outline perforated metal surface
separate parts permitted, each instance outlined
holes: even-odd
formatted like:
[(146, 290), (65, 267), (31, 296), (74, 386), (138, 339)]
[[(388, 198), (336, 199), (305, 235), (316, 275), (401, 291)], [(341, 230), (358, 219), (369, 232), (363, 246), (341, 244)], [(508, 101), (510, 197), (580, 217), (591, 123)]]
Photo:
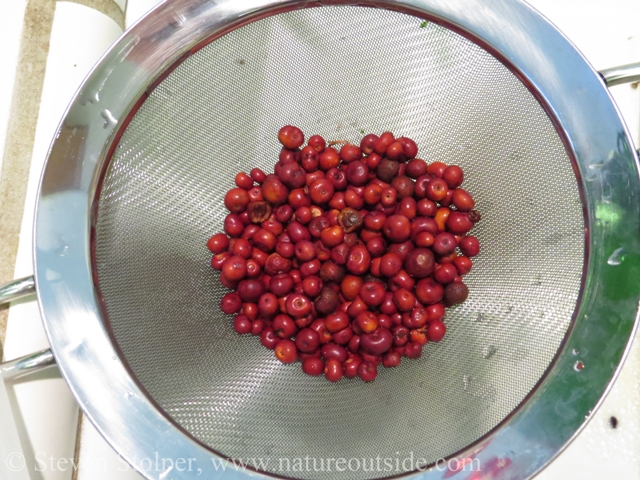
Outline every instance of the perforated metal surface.
[[(402, 460), (411, 456), (431, 463), (466, 446), (493, 428), (523, 400), (546, 370), (567, 330), (578, 297), (584, 258), (584, 222), (576, 179), (561, 141), (540, 105), (512, 73), (483, 49), (445, 28), (406, 15), (360, 7), (322, 7), (278, 15), (249, 25), (222, 37), (187, 59), (156, 88), (129, 124), (110, 163), (100, 198), (96, 241), (96, 262), (100, 287), (116, 341), (137, 379), (172, 419), (210, 448), (232, 458), (262, 457), (273, 474), (304, 478), (327, 478), (327, 471), (286, 469), (297, 458), (393, 459), (391, 469), (332, 471), (330, 478), (359, 479), (401, 474)], [(205, 240), (222, 229), (224, 193), (233, 185), (234, 174), (257, 166), (271, 171), (279, 153), (276, 131), (284, 124), (297, 124), (307, 133), (358, 141), (364, 133), (388, 130), (416, 139), (422, 159), (462, 165), (466, 175), (465, 187), (474, 194), (483, 219), (474, 230), (483, 248), (468, 279), (470, 300), (446, 314), (448, 333), (443, 343), (428, 345), (419, 361), (406, 360), (396, 369), (382, 369), (374, 384), (345, 379), (336, 384), (303, 375), (298, 365), (283, 366), (253, 337), (234, 334), (230, 318), (219, 311), (219, 300), (225, 292), (210, 264)]]

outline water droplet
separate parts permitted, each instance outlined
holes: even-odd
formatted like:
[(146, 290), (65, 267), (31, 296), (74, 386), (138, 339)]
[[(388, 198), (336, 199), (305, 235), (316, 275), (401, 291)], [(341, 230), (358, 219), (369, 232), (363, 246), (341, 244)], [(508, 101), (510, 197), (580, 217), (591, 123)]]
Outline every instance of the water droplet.
[(468, 390), (472, 381), (472, 377), (469, 375), (464, 375), (462, 381), (463, 379), (463, 388), (464, 390)]
[(103, 117), (105, 121), (104, 126), (105, 129), (109, 127), (113, 127), (117, 125), (118, 121), (112, 114), (108, 109), (103, 109), (100, 113), (102, 117)]
[(100, 99), (99, 94), (99, 90), (95, 91), (82, 92), (81, 96), (82, 98), (81, 103), (83, 106), (88, 104), (89, 103), (95, 104), (99, 103)]
[(578, 372), (579, 372), (584, 369), (585, 365), (582, 361), (577, 361), (574, 365), (574, 370)]
[(572, 351), (573, 356), (574, 355), (578, 355), (579, 354), (579, 350), (574, 348)]
[(624, 252), (624, 247), (620, 247), (614, 251), (608, 259), (607, 262), (610, 265), (615, 266), (619, 265), (623, 262), (625, 257), (624, 256), (625, 250)]
[(497, 348), (493, 345), (489, 345), (485, 347), (484, 348), (482, 352), (482, 357), (485, 359), (489, 359), (497, 352)]

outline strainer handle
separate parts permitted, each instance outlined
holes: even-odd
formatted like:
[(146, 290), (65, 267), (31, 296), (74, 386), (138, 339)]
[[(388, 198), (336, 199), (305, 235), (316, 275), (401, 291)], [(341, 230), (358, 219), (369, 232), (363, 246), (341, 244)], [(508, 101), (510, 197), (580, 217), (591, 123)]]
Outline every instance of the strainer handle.
[[(55, 365), (55, 359), (50, 349), (48, 349), (0, 364), (0, 417), (3, 422), (3, 427), (0, 433), (0, 461), (0, 477), (7, 480), (29, 480), (30, 476), (26, 468), (20, 468), (19, 462), (25, 458), (16, 426), (10, 401), (6, 391), (5, 382), (12, 379), (41, 370), (48, 367)], [(15, 280), (0, 287), (0, 305), (35, 293), (35, 281), (33, 275)]]
[(640, 62), (636, 63), (628, 64), (602, 70), (598, 73), (602, 76), (608, 87), (628, 83), (640, 81)]
[(0, 287), (0, 305), (4, 304), (35, 293), (35, 281), (33, 275), (15, 280)]
[[(12, 379), (30, 373), (35, 372), (50, 366), (55, 365), (55, 360), (50, 349), (46, 349), (17, 359), (0, 364), (0, 381)], [(34, 294), (36, 292), (34, 276), (28, 276), (10, 282), (0, 287), (0, 305)]]

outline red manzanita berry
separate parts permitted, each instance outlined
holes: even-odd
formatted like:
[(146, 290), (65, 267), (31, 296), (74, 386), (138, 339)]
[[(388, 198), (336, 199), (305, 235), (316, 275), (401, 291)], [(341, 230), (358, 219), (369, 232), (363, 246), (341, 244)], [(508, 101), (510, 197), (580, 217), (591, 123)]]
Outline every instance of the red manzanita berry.
[(292, 340), (288, 339), (282, 339), (276, 344), (275, 349), (275, 355), (281, 362), (286, 364), (293, 363), (298, 360), (298, 353), (295, 344)]
[(375, 231), (379, 231), (383, 229), (385, 223), (387, 218), (383, 212), (379, 211), (369, 211), (364, 217), (364, 224), (365, 228)]
[(426, 174), (427, 172), (427, 164), (424, 160), (415, 158), (409, 161), (406, 166), (405, 170), (405, 174), (411, 178), (417, 179), (417, 178)]
[(225, 294), (221, 300), (220, 306), (222, 311), (227, 314), (231, 314), (238, 313), (242, 307), (242, 299), (237, 293), (232, 292)]
[(232, 281), (238, 281), (245, 277), (247, 272), (247, 268), (246, 259), (240, 256), (235, 255), (231, 257), (225, 261), (223, 265), (222, 270), (223, 275), (228, 279)]
[(472, 267), (472, 261), (468, 257), (464, 256), (459, 256), (454, 259), (453, 264), (457, 270), (457, 274), (462, 276), (467, 274), (471, 271)]
[(355, 320), (355, 325), (360, 329), (362, 333), (372, 333), (379, 327), (377, 315), (374, 313), (366, 310), (367, 306), (363, 303), (365, 309), (356, 315)]
[(442, 265), (435, 270), (433, 275), (435, 280), (440, 283), (444, 285), (452, 282), (458, 274), (457, 270), (454, 264), (448, 263)]
[(314, 298), (318, 296), (322, 289), (323, 285), (323, 281), (318, 276), (314, 275), (309, 275), (302, 280), (302, 290), (305, 295), (310, 298)]
[(464, 179), (464, 175), (462, 170), (459, 166), (451, 165), (446, 168), (443, 172), (442, 177), (445, 181), (450, 189), (454, 189), (458, 187), (462, 184)]
[(447, 232), (443, 232), (436, 235), (432, 249), (436, 253), (443, 256), (451, 254), (455, 250), (457, 246), (457, 242), (453, 234)]
[(225, 217), (224, 224), (224, 229), (227, 234), (231, 237), (239, 237), (243, 232), (245, 227), (239, 215), (235, 214), (230, 214)]
[(415, 297), (408, 289), (402, 288), (394, 292), (393, 300), (396, 306), (401, 312), (409, 312), (414, 308), (415, 304)]
[(260, 334), (260, 341), (262, 345), (271, 350), (275, 349), (277, 343), (281, 340), (275, 333), (271, 327), (265, 327)]
[(381, 190), (379, 201), (382, 205), (386, 207), (394, 206), (396, 204), (397, 196), (397, 192), (392, 186)]
[(324, 362), (320, 358), (314, 357), (303, 359), (302, 364), (302, 368), (303, 372), (307, 374), (307, 375), (316, 376), (322, 375), (324, 371)]
[(427, 183), (426, 190), (426, 197), (433, 201), (438, 202), (444, 199), (447, 194), (448, 190), (448, 185), (443, 179), (439, 178), (434, 178)]
[(332, 334), (332, 341), (339, 345), (347, 345), (353, 337), (353, 330), (350, 325), (341, 330)]
[(437, 161), (428, 165), (427, 169), (427, 173), (433, 177), (442, 178), (445, 170), (446, 170), (447, 166), (447, 165), (442, 162)]
[(382, 157), (378, 154), (374, 152), (375, 153), (372, 153), (367, 157), (362, 160), (366, 163), (370, 170), (370, 174), (372, 174), (372, 172), (377, 172), (377, 169), (382, 160)]
[(335, 359), (342, 363), (348, 358), (348, 354), (346, 349), (342, 346), (331, 342), (324, 344), (321, 348), (321, 356), (326, 360)]
[(320, 344), (319, 334), (314, 330), (310, 328), (304, 328), (297, 333), (295, 340), (295, 344), (299, 352), (310, 353), (315, 351), (319, 348)]
[(360, 339), (360, 351), (366, 353), (373, 355), (381, 355), (388, 351), (393, 346), (393, 334), (387, 328), (381, 327), (372, 332), (363, 334)]
[(405, 155), (404, 153), (402, 144), (397, 141), (393, 141), (387, 148), (385, 154), (386, 157), (392, 160), (401, 161), (405, 159)]
[(427, 332), (427, 335), (430, 341), (437, 342), (441, 341), (445, 335), (446, 331), (446, 327), (444, 323), (440, 320), (435, 320), (431, 322), (430, 321)]
[(416, 207), (417, 211), (417, 215), (422, 216), (431, 217), (435, 217), (436, 213), (437, 213), (438, 207), (436, 203), (426, 198), (423, 198), (417, 202)]
[(458, 245), (461, 251), (465, 256), (469, 257), (473, 257), (479, 254), (480, 246), (478, 241), (476, 237), (470, 236), (466, 236), (460, 240)]
[(473, 223), (470, 219), (468, 214), (464, 212), (452, 211), (448, 217), (446, 222), (446, 226), (449, 231), (454, 234), (458, 235), (462, 235), (467, 233), (473, 227)]
[(247, 316), (241, 314), (234, 317), (234, 330), (239, 334), (247, 334), (251, 333), (252, 327), (252, 323)]
[(358, 368), (362, 360), (360, 356), (354, 355), (346, 360), (343, 364), (343, 373), (346, 378), (352, 379), (358, 376)]
[(401, 200), (408, 197), (412, 197), (414, 193), (415, 187), (413, 180), (408, 177), (404, 175), (400, 174), (394, 178), (391, 182), (391, 186), (397, 193), (397, 199)]
[(272, 323), (272, 327), (276, 335), (280, 338), (289, 338), (295, 334), (297, 330), (297, 326), (294, 321), (291, 317), (285, 314), (279, 314), (273, 319)]
[(319, 165), (319, 161), (318, 159), (319, 153), (312, 145), (308, 145), (303, 148), (300, 154), (300, 164), (305, 172), (313, 172), (317, 170)]
[(265, 180), (262, 187), (264, 199), (275, 207), (283, 204), (287, 201), (289, 191), (277, 176), (273, 175), (269, 175)]
[(207, 247), (212, 253), (217, 254), (224, 252), (229, 246), (229, 240), (228, 236), (223, 233), (219, 233), (214, 235), (209, 239), (207, 243)]
[(266, 175), (261, 169), (257, 168), (253, 168), (250, 172), (251, 177), (256, 183), (261, 184), (263, 183), (266, 178)]
[(325, 178), (319, 179), (313, 182), (309, 188), (309, 195), (313, 203), (317, 205), (321, 205), (327, 203), (331, 199), (334, 194), (334, 189), (333, 185), (330, 181)]
[(224, 203), (226, 208), (232, 213), (240, 213), (244, 211), (249, 203), (249, 196), (246, 190), (242, 188), (236, 188), (229, 190), (225, 196)]
[(325, 323), (326, 327), (329, 332), (334, 333), (339, 331), (349, 326), (350, 323), (350, 319), (346, 312), (339, 310), (326, 316)]
[(382, 275), (388, 277), (392, 277), (398, 274), (402, 268), (403, 261), (398, 254), (394, 253), (388, 253), (382, 256), (380, 264), (380, 268)]
[(415, 359), (420, 358), (422, 351), (422, 345), (418, 343), (414, 342), (408, 342), (404, 347), (404, 355), (408, 358)]
[(371, 256), (365, 246), (357, 245), (350, 249), (346, 267), (349, 272), (355, 275), (362, 275), (367, 272), (371, 264)]
[(255, 336), (260, 335), (263, 329), (264, 329), (265, 323), (262, 319), (257, 319), (251, 322), (251, 330), (250, 334)]
[(350, 163), (354, 161), (362, 159), (362, 152), (359, 146), (347, 143), (341, 147), (339, 154), (341, 159), (346, 163)]
[(318, 135), (312, 135), (308, 140), (308, 145), (314, 148), (319, 154), (323, 152), (326, 146), (326, 142), (322, 136)]
[(343, 370), (342, 363), (336, 359), (330, 359), (326, 361), (324, 369), (324, 374), (326, 379), (333, 383), (338, 382), (343, 376)]
[(373, 147), (374, 152), (380, 155), (384, 155), (386, 152), (388, 147), (394, 142), (395, 138), (391, 132), (383, 132), (379, 137), (374, 144)]
[(414, 159), (418, 152), (418, 147), (416, 143), (413, 139), (406, 137), (401, 137), (397, 139), (397, 142), (401, 144), (403, 148), (403, 152), (406, 159)]
[(399, 243), (409, 238), (411, 233), (411, 226), (409, 220), (405, 217), (401, 215), (390, 215), (386, 220), (383, 227), (383, 231), (386, 237), (393, 242)]
[(287, 313), (293, 317), (303, 317), (307, 315), (311, 312), (311, 302), (305, 295), (301, 294), (292, 294), (287, 297), (286, 303), (286, 307)]
[(402, 356), (399, 352), (395, 351), (388, 351), (383, 357), (383, 366), (386, 368), (390, 368), (398, 366), (401, 362)]
[(389, 159), (385, 157), (380, 162), (376, 170), (376, 175), (380, 180), (389, 184), (399, 173), (400, 166), (399, 162)]
[(363, 284), (360, 290), (359, 295), (362, 300), (367, 306), (371, 307), (380, 305), (384, 301), (385, 287), (381, 282), (375, 281), (371, 281)]
[(466, 191), (462, 189), (458, 188), (453, 191), (452, 198), (452, 202), (456, 209), (460, 211), (465, 212), (472, 210), (475, 206), (475, 202), (471, 195)]
[(358, 296), (360, 289), (364, 283), (362, 277), (354, 275), (346, 275), (341, 283), (341, 292), (344, 297), (347, 301), (351, 301)]
[(374, 152), (374, 148), (375, 144), (378, 140), (378, 136), (374, 134), (368, 134), (363, 137), (360, 144), (360, 148), (362, 152), (366, 155), (370, 155)]
[(434, 255), (429, 248), (416, 248), (409, 252), (406, 257), (404, 263), (404, 268), (409, 275), (414, 278), (424, 278), (428, 276), (433, 272), (435, 263)]
[(297, 127), (288, 125), (281, 128), (278, 133), (278, 139), (282, 145), (286, 148), (293, 150), (299, 148), (304, 142), (304, 133)]
[(367, 183), (368, 175), (369, 170), (366, 164), (359, 160), (355, 160), (348, 164), (345, 170), (345, 174), (348, 182), (352, 185), (357, 186), (362, 186)]
[(320, 236), (323, 245), (329, 248), (335, 247), (343, 242), (345, 233), (343, 229), (338, 225), (324, 229)]
[(324, 171), (328, 171), (329, 169), (338, 167), (340, 163), (340, 157), (338, 152), (335, 148), (331, 147), (327, 147), (318, 157), (319, 165), (320, 169)]
[(430, 322), (437, 320), (441, 320), (445, 315), (445, 309), (444, 304), (440, 303), (436, 303), (426, 307), (427, 317), (427, 321)]
[(367, 241), (366, 246), (367, 249), (373, 258), (382, 256), (386, 252), (387, 248), (385, 240), (380, 236), (375, 236)]
[(440, 302), (444, 296), (444, 287), (431, 278), (426, 278), (419, 281), (416, 286), (415, 294), (419, 301), (424, 305), (431, 305)]
[(358, 367), (358, 374), (361, 379), (365, 382), (370, 382), (374, 380), (377, 376), (377, 366), (372, 363), (373, 362), (367, 361), (363, 361)]

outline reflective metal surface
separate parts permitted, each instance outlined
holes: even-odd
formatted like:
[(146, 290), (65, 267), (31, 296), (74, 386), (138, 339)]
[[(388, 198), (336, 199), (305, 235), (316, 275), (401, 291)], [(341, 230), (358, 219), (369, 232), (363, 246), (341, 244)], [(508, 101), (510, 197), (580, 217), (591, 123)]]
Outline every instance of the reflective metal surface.
[[(558, 360), (537, 390), (503, 425), (470, 450), (455, 455), (459, 458), (475, 458), (491, 472), (494, 479), (527, 479), (553, 458), (580, 429), (609, 387), (626, 352), (637, 324), (640, 209), (638, 167), (625, 127), (601, 79), (561, 34), (524, 3), (500, 0), (488, 4), (483, 0), (425, 0), (360, 3), (394, 9), (444, 23), (479, 43), (502, 59), (533, 89), (564, 136), (567, 148), (576, 159), (576, 175), (581, 183), (587, 227), (587, 264), (582, 300), (575, 314), (575, 323)], [(35, 222), (34, 251), (38, 297), (46, 329), (61, 370), (84, 411), (123, 458), (142, 469), (140, 459), (167, 458), (175, 461), (143, 472), (149, 479), (240, 478), (258, 474), (232, 470), (222, 473), (213, 453), (182, 433), (144, 395), (125, 368), (103, 322), (91, 267), (91, 246), (96, 190), (103, 166), (116, 135), (132, 106), (164, 70), (197, 43), (273, 11), (315, 5), (319, 3), (288, 1), (216, 2), (178, 0), (162, 4), (125, 34), (104, 57), (82, 87), (63, 120), (43, 174)], [(425, 472), (412, 474), (412, 478), (433, 480), (451, 476), (440, 464)], [(186, 459), (178, 469), (175, 460)]]
[(27, 276), (29, 277), (20, 278), (0, 287), (0, 305), (30, 295), (35, 294), (35, 280), (33, 276)]
[(55, 359), (50, 349), (46, 349), (29, 355), (0, 364), (0, 376), (5, 380), (14, 379), (29, 374), (34, 373), (45, 368), (50, 367), (55, 365)]
[(608, 86), (613, 86), (628, 83), (640, 81), (640, 63), (633, 63), (602, 70), (600, 72)]

